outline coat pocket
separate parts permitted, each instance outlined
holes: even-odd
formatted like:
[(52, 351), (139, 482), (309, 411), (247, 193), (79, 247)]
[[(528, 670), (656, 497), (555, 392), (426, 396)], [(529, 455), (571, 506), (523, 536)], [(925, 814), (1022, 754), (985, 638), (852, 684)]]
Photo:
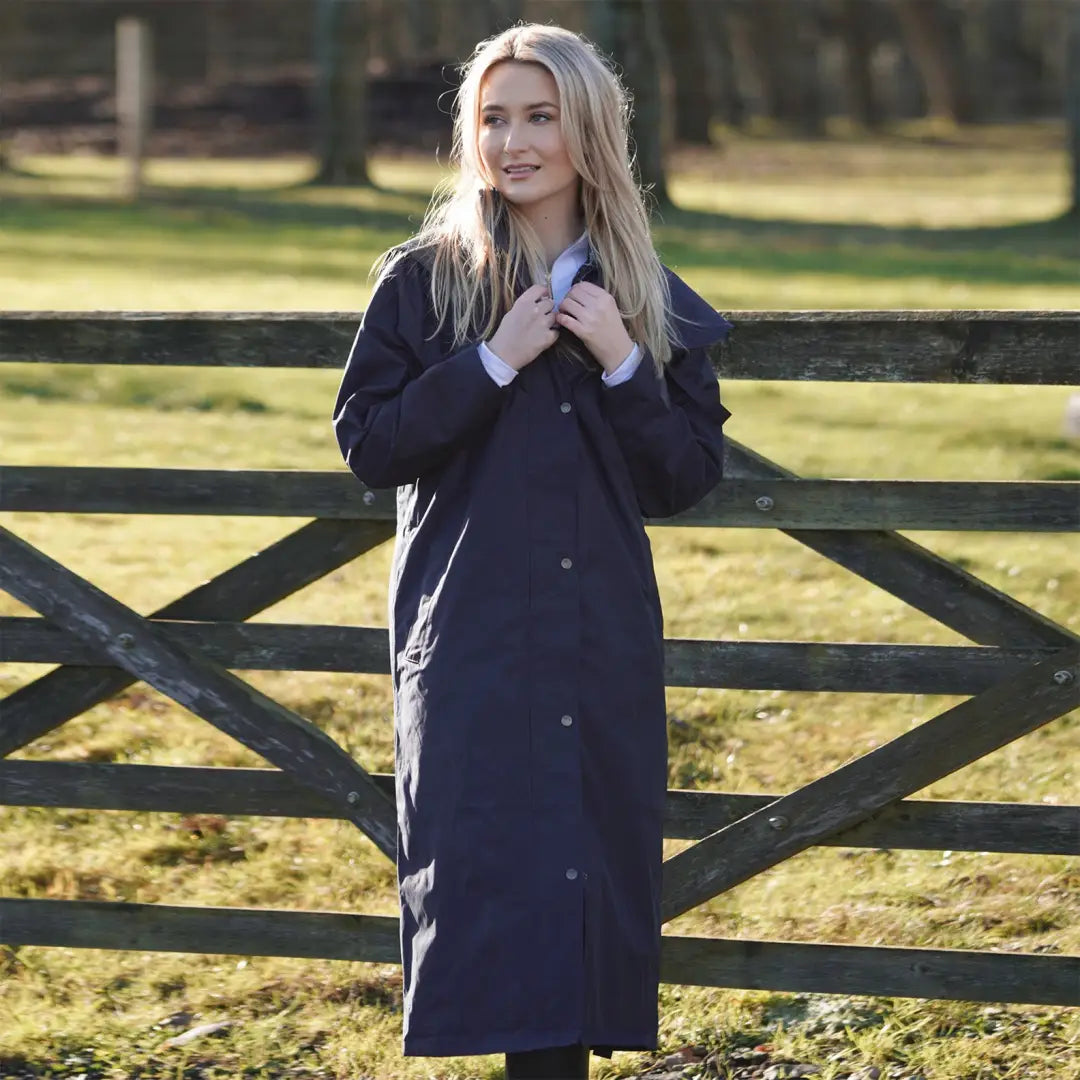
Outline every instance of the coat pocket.
[(423, 668), (428, 660), (431, 636), (431, 612), (432, 596), (426, 595), (421, 597), (413, 620), (406, 633), (403, 647), (399, 652), (397, 657), (400, 668)]

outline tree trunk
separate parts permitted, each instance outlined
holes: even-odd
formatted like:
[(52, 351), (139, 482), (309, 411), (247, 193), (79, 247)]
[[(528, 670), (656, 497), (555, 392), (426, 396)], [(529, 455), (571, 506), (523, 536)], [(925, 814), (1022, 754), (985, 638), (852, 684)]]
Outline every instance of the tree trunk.
[(727, 4), (718, 4), (711, 0), (690, 0), (697, 33), (704, 44), (706, 63), (706, 81), (709, 88), (708, 93), (714, 104), (713, 113), (731, 127), (743, 127), (747, 117), (746, 104), (738, 86), (730, 26), (727, 19)]
[[(0, 0), (0, 102), (3, 98), (3, 83), (14, 81), (16, 75), (15, 64), (18, 41), (23, 29), (24, 19), (24, 0)], [(3, 128), (4, 113), (0, 110), (0, 172), (8, 172), (14, 170), (9, 135)]]
[(443, 5), (441, 0), (437, 3), (433, 0), (402, 0), (405, 11), (405, 24), (408, 41), (406, 52), (414, 58), (429, 59), (436, 55), (440, 38), (441, 12)]
[(709, 129), (715, 106), (714, 83), (707, 75), (712, 60), (693, 0), (665, 0), (659, 12), (665, 43), (671, 62), (673, 85), (674, 136), (677, 141), (697, 145), (708, 145), (710, 141)]
[(975, 117), (967, 70), (967, 62), (960, 27), (952, 20), (940, 0), (894, 0), (894, 6), (906, 41), (924, 82), (930, 115), (943, 117), (955, 123), (971, 122)]
[(884, 120), (884, 111), (874, 83), (871, 60), (875, 39), (873, 24), (873, 14), (865, 0), (839, 0), (834, 5), (839, 31), (844, 47), (844, 80), (847, 105), (851, 116), (856, 122), (869, 129), (879, 128)]
[(815, 7), (798, 0), (744, 0), (732, 8), (732, 15), (743, 47), (747, 50), (761, 94), (763, 110), (766, 116), (795, 128), (804, 135), (818, 136), (825, 132), (824, 114), (817, 60), (819, 35), (812, 23), (817, 14)]
[(1069, 142), (1071, 153), (1071, 201), (1070, 214), (1074, 217), (1080, 218), (1080, 4), (1074, 1), (1069, 24), (1066, 75), (1066, 112), (1068, 120)]
[(319, 141), (318, 155), (320, 164), (314, 182), (319, 184), (366, 185), (370, 183), (367, 165), (367, 65), (369, 48), (364, 4), (347, 0), (319, 0), (316, 13), (317, 106)]
[(670, 69), (662, 39), (657, 0), (616, 0), (614, 11), (619, 48), (618, 56), (624, 67), (634, 95), (631, 135), (635, 147), (640, 184), (650, 191), (660, 206), (669, 205), (664, 162), (671, 139), (670, 105), (665, 100), (663, 78), (665, 72), (670, 78)]

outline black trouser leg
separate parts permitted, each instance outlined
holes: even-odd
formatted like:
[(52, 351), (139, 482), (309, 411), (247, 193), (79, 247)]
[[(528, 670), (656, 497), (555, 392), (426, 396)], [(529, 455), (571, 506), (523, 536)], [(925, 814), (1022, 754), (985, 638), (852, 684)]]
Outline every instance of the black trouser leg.
[(506, 1053), (506, 1080), (587, 1080), (589, 1067), (589, 1048), (581, 1044), (574, 1045)]

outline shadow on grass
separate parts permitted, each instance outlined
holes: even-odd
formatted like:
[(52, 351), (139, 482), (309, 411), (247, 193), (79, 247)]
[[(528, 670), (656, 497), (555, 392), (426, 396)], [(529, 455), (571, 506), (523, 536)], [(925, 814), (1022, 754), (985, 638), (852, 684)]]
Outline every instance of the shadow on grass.
[[(311, 256), (290, 265), (290, 274), (327, 279), (354, 279), (355, 264), (342, 265), (341, 251), (365, 257), (416, 231), (428, 199), (415, 191), (374, 187), (346, 190), (334, 201), (333, 190), (303, 182), (255, 192), (229, 187), (152, 187), (138, 204), (67, 195), (10, 194), (0, 204), (0, 229), (8, 234), (8, 255), (17, 255), (20, 235), (55, 231), (103, 242), (99, 251), (80, 250), (80, 260), (100, 265), (117, 264), (150, 268), (166, 260), (172, 272), (202, 270), (211, 254), (215, 270), (263, 273), (273, 261), (273, 254), (254, 256), (245, 242), (264, 242), (267, 231), (290, 235), (312, 231)], [(933, 277), (940, 280), (1025, 285), (1077, 285), (1080, 281), (1080, 218), (1073, 216), (993, 227), (933, 228), (740, 217), (667, 205), (653, 214), (657, 241), (666, 262), (679, 268), (731, 269), (773, 274), (845, 275), (873, 279)], [(152, 235), (189, 242), (198, 235), (211, 246), (194, 257), (183, 251), (164, 253), (126, 248), (124, 237), (144, 239)], [(317, 203), (303, 199), (308, 191), (319, 198)], [(320, 258), (320, 252), (334, 253), (337, 257)], [(361, 198), (372, 205), (354, 205)]]

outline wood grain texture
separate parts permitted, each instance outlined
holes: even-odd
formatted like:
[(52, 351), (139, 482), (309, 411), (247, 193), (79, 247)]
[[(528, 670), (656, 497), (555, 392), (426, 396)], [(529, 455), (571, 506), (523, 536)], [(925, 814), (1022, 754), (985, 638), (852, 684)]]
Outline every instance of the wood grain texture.
[[(661, 982), (798, 992), (883, 995), (904, 997), (1059, 1005), (1080, 1005), (1080, 957), (706, 938), (665, 935), (661, 943)], [(0, 898), (0, 943), (20, 945), (313, 958), (400, 964), (398, 920), (391, 916), (360, 915), (344, 912), (185, 906), (101, 901)]]
[(835, 833), (855, 825), (892, 802), (903, 798), (1080, 705), (1080, 655), (1074, 652), (1064, 661), (1056, 656), (940, 714), (865, 755), (707, 837), (666, 861), (662, 911), (667, 921)]
[[(665, 682), (667, 686), (845, 692), (913, 693), (962, 695), (978, 693), (1009, 675), (1021, 673), (1033, 664), (1066, 651), (1047, 649), (776, 641), (665, 639)], [(386, 628), (308, 624), (196, 622), (153, 619), (153, 624), (188, 651), (196, 651), (224, 667), (241, 670), (328, 671), (390, 675), (389, 637)], [(38, 617), (0, 617), (0, 662), (99, 666), (106, 658), (102, 651)]]
[[(186, 620), (243, 620), (269, 607), (389, 539), (393, 534), (393, 525), (380, 522), (316, 521), (306, 524), (153, 612), (151, 618)], [(136, 680), (124, 669), (111, 666), (62, 667), (47, 673), (5, 697), (0, 715), (0, 758), (15, 751), (73, 717), (123, 691)], [(67, 640), (79, 640), (66, 633)]]
[[(651, 524), (826, 530), (1080, 531), (1080, 482), (975, 482), (820, 480), (788, 479), (725, 479), (694, 508), (670, 519), (651, 519)], [(368, 489), (349, 472), (282, 470), (210, 470), (44, 466), (7, 466), (0, 487), (0, 511), (283, 516), (393, 520), (396, 514), (395, 489)]]
[[(890, 311), (724, 312), (735, 325), (727, 341), (715, 347), (711, 356), (718, 372), (725, 379), (1072, 385), (1079, 381), (1080, 314), (1068, 311), (940, 311)], [(9, 312), (0, 317), (0, 362), (26, 362), (310, 368), (342, 369), (362, 313), (124, 312)]]
[[(1073, 647), (1080, 645), (1080, 637), (917, 543), (892, 532), (878, 530), (844, 531), (797, 529), (784, 531), (788, 536), (892, 594), (959, 633), (982, 645)], [(724, 474), (732, 478), (791, 479), (796, 475), (733, 440), (725, 440)]]
[[(308, 818), (344, 818), (344, 810), (328, 797), (297, 783), (289, 774), (277, 769), (34, 761), (0, 761), (0, 805), (65, 807), (92, 810), (118, 810)], [(988, 851), (1045, 854), (1080, 855), (1080, 807), (1037, 804), (957, 802), (908, 799), (895, 802), (858, 825), (823, 838), (822, 845), (854, 848)], [(783, 798), (782, 794), (736, 794), (723, 792), (673, 789), (667, 792), (664, 836), (675, 839), (699, 839)], [(374, 773), (371, 778), (390, 799), (394, 797), (393, 773)]]
[(393, 804), (346, 751), (314, 724), (276, 702), (226, 670), (195, 654), (188, 653), (150, 622), (6, 529), (0, 526), (0, 587), (56, 624), (102, 649), (113, 663), (162, 692), (306, 784), (337, 799), (348, 808), (347, 817), (369, 837), (391, 860), (396, 856), (396, 822)]

